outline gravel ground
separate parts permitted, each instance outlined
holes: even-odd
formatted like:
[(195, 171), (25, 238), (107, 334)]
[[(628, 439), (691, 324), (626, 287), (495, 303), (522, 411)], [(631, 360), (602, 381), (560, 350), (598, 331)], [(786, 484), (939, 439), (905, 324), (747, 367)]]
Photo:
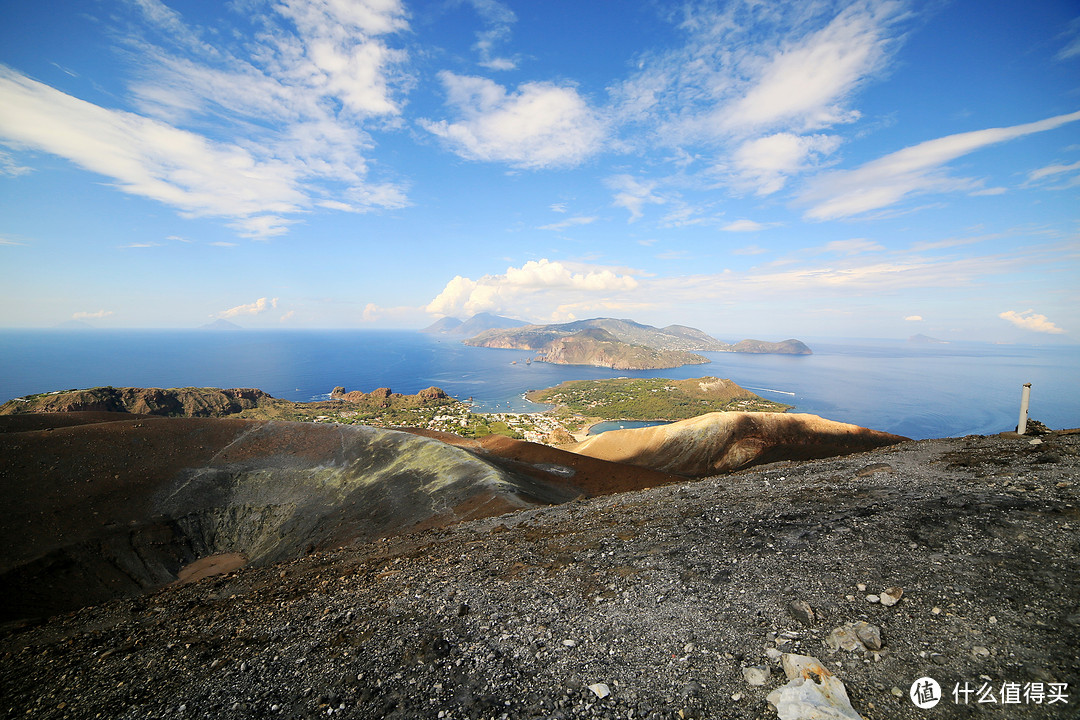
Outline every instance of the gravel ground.
[[(1080, 704), (1080, 434), (1054, 433), (1032, 440), (1010, 435), (924, 441), (837, 459), (769, 465), (749, 472), (522, 512), (239, 571), (33, 623), (8, 625), (0, 637), (0, 712), (8, 718), (777, 718), (765, 696), (787, 681), (774, 658), (784, 651), (816, 656), (844, 683), (854, 708), (866, 718), (1077, 717)], [(918, 709), (907, 695), (914, 681), (927, 675), (941, 684), (942, 701), (932, 709)], [(847, 641), (855, 650), (830, 649), (830, 633), (850, 623), (869, 644)], [(891, 587), (904, 591), (895, 606), (872, 601)]]

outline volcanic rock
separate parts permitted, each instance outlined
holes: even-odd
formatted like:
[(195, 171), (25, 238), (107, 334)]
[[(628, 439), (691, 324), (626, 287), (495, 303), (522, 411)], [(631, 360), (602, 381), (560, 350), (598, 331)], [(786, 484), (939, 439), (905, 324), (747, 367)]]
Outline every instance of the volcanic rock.
[(583, 497), (674, 482), (675, 476), (613, 464), (507, 438), (452, 445), (421, 434), (358, 426), (229, 419), (141, 417), (116, 413), (102, 422), (102, 414), (69, 413), (5, 417), (0, 428), (12, 421), (18, 431), (0, 433), (0, 490), (9, 506), (0, 516), (0, 618), (54, 612), (159, 587), (176, 580), (186, 565), (227, 552), (256, 565), (303, 556), (313, 550), (375, 540), (379, 537)]

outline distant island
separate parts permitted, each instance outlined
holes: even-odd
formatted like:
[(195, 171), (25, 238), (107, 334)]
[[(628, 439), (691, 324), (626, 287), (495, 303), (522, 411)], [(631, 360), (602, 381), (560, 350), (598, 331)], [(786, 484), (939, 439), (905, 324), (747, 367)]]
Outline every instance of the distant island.
[(198, 329), (205, 330), (217, 330), (232, 331), (245, 329), (241, 326), (226, 319), (218, 319), (198, 327)]
[(451, 335), (466, 338), (471, 338), (487, 330), (515, 328), (527, 325), (522, 321), (487, 313), (479, 313), (464, 321), (451, 317), (444, 317), (427, 327), (420, 332), (431, 334)]
[(625, 319), (597, 318), (567, 323), (543, 325), (521, 325), (516, 327), (488, 329), (463, 341), (467, 345), (479, 347), (532, 350), (537, 352), (536, 360), (555, 364), (588, 365), (623, 370), (662, 369), (694, 364), (706, 364), (711, 360), (693, 351), (794, 354), (812, 354), (811, 349), (798, 340), (791, 339), (780, 342), (745, 340), (735, 344), (724, 343), (695, 328), (679, 325), (658, 328)]
[(939, 339), (925, 335), (920, 333), (913, 335), (908, 338), (908, 343), (923, 344), (949, 344), (949, 341)]

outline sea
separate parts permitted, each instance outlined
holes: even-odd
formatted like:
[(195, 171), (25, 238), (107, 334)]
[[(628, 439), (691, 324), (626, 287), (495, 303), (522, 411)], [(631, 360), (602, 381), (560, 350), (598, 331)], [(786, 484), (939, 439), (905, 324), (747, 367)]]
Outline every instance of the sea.
[(1023, 384), (1031, 382), (1030, 417), (1056, 429), (1080, 427), (1080, 346), (1033, 346), (974, 343), (921, 344), (892, 340), (806, 339), (814, 352), (809, 356), (706, 353), (712, 364), (651, 371), (631, 371), (530, 362), (531, 352), (468, 347), (457, 338), (410, 331), (358, 330), (219, 331), (193, 330), (0, 330), (0, 402), (34, 393), (101, 386), (258, 388), (276, 397), (296, 401), (324, 400), (335, 386), (367, 392), (382, 386), (407, 395), (433, 385), (462, 400), (471, 400), (477, 412), (535, 412), (547, 408), (527, 401), (523, 394), (568, 380), (622, 377), (724, 377), (766, 398), (794, 406), (794, 410), (919, 439), (996, 433), (1016, 429)]

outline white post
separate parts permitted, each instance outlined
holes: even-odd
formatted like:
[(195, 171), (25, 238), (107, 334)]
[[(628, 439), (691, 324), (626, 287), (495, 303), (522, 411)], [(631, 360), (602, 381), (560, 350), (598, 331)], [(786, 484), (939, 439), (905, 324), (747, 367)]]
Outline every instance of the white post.
[(1031, 383), (1024, 383), (1022, 390), (1022, 395), (1017, 433), (1021, 435), (1025, 434), (1028, 416)]

